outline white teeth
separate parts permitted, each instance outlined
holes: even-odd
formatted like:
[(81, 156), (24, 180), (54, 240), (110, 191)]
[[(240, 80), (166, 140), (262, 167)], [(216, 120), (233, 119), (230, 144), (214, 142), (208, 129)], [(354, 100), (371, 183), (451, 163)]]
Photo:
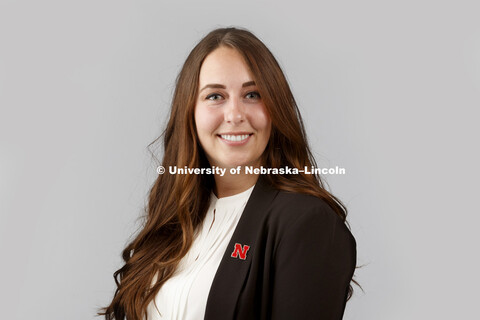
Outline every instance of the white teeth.
[(250, 136), (247, 134), (245, 135), (221, 135), (222, 138), (226, 140), (235, 142), (242, 141), (248, 138)]

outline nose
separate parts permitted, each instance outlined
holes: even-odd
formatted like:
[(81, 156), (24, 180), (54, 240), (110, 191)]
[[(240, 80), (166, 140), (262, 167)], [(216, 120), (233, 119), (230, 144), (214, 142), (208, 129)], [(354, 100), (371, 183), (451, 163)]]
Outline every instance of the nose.
[(225, 109), (225, 121), (228, 123), (237, 124), (241, 123), (245, 121), (245, 115), (243, 106), (241, 102), (236, 98), (232, 98), (229, 102)]

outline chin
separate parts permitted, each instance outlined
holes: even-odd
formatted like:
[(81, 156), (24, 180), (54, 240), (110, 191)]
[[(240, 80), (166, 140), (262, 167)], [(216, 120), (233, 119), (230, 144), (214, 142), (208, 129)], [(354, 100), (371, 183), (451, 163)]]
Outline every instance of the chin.
[(230, 157), (226, 157), (222, 159), (217, 159), (220, 161), (214, 161), (214, 163), (217, 163), (216, 166), (226, 168), (235, 168), (239, 166), (255, 166), (259, 163), (259, 159), (255, 160), (255, 157), (245, 157), (245, 155), (242, 157), (231, 155), (228, 156)]
[(219, 165), (220, 167), (229, 168), (235, 168), (239, 166), (248, 166), (252, 165), (248, 162), (238, 161), (239, 160), (235, 161), (227, 161), (223, 162)]

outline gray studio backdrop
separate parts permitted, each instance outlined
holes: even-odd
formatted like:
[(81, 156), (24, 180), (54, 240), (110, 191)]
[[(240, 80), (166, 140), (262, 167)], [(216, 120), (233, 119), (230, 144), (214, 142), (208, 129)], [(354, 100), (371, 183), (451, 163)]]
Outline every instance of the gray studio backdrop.
[(192, 46), (212, 28), (231, 25), (246, 27), (259, 36), (275, 54), (286, 73), (305, 120), (312, 147), (321, 166), (345, 166), (347, 175), (326, 176), (332, 192), (348, 205), (350, 223), (358, 244), (358, 279), (365, 292), (357, 288), (346, 309), (345, 320), (472, 319), (477, 315), (479, 279), (478, 192), (479, 170), (480, 22), (478, 1), (188, 1), (0, 1), (0, 170), (1, 318), (10, 320), (31, 319), (93, 319), (97, 308), (108, 303), (114, 292), (113, 272), (123, 265), (119, 254), (137, 228), (150, 184), (155, 180), (155, 168), (146, 147), (162, 131), (176, 75)]

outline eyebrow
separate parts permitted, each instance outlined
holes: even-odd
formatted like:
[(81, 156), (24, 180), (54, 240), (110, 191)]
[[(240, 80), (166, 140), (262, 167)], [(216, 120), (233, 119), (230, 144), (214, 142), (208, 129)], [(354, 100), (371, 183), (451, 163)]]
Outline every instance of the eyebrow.
[[(217, 88), (226, 89), (226, 87), (224, 85), (220, 84), (208, 84), (204, 86), (200, 91), (201, 93), (204, 89), (209, 88)], [(248, 87), (250, 86), (254, 86), (256, 85), (255, 81), (249, 81), (242, 84), (242, 88)]]

